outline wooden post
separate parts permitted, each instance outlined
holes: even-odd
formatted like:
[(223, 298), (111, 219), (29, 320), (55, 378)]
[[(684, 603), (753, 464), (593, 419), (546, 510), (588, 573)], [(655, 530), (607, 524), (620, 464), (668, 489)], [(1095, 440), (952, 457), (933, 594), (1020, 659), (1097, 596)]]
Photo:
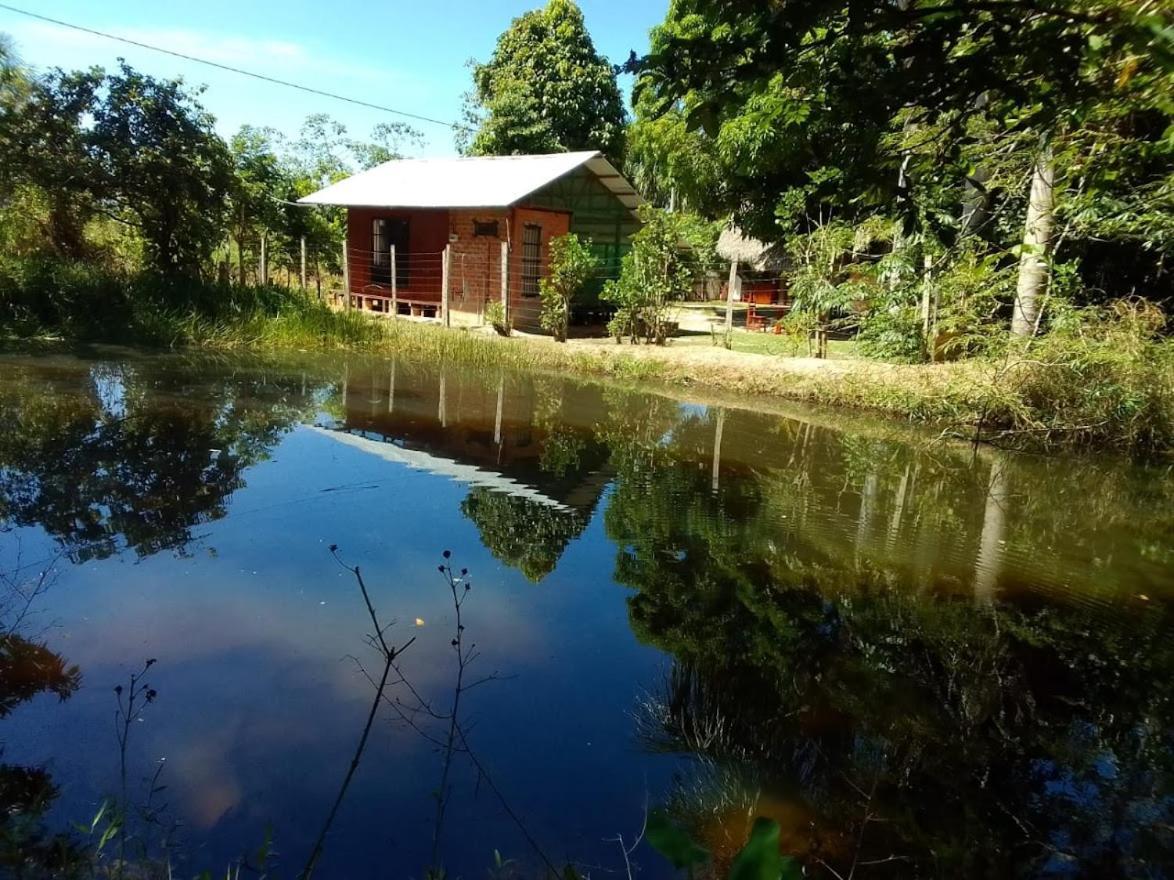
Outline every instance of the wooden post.
[(509, 246), (508, 241), (501, 241), (501, 250), (500, 282), (503, 313), (503, 317), (506, 327), (510, 327), (509, 289), (508, 291), (508, 268)]
[(267, 239), (267, 231), (262, 231), (260, 238), (259, 267), (259, 283), (263, 286), (268, 283)]
[(390, 268), (391, 304), (391, 315), (395, 318), (398, 314), (397, 287), (396, 247), (396, 245), (392, 243), (389, 250)]
[(721, 448), (725, 416), (725, 412), (724, 408), (719, 408), (717, 418), (715, 432), (712, 467), (711, 489), (715, 493), (719, 490), (720, 484), (720, 470)]
[(349, 310), (351, 306), (349, 266), (347, 247), (345, 239), (342, 245), (342, 257), (343, 283), (344, 289), (343, 293), (345, 308)]
[(305, 236), (301, 236), (300, 241), (300, 277), (301, 287), (304, 292), (307, 288), (307, 274), (306, 251), (306, 241)]
[(729, 278), (727, 288), (727, 301), (725, 327), (725, 331), (727, 336), (732, 332), (733, 322), (733, 305), (738, 283), (738, 260), (732, 260), (730, 267)]
[(451, 245), (446, 245), (443, 252), (442, 269), (442, 320), (445, 327), (451, 327), (449, 308), (450, 262), (451, 264)]

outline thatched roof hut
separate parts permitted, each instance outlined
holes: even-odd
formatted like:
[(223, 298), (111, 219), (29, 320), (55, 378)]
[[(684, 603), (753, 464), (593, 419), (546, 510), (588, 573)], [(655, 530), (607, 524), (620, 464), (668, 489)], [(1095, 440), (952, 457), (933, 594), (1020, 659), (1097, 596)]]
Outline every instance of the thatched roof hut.
[(751, 271), (766, 273), (781, 273), (786, 265), (786, 255), (780, 243), (768, 244), (743, 234), (740, 229), (731, 225), (726, 227), (720, 234), (716, 249), (719, 256), (728, 261), (737, 261), (739, 265)]

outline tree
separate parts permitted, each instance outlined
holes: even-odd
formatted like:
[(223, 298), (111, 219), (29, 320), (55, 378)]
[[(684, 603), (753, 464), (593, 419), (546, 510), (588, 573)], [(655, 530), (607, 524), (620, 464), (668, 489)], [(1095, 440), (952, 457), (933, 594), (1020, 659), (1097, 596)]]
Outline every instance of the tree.
[[(238, 247), (238, 282), (243, 286), (246, 282), (245, 258), (246, 246), (255, 235), (261, 237), (280, 224), (283, 214), (278, 197), (286, 197), (292, 185), (273, 147), (278, 133), (269, 128), (258, 129), (245, 124), (229, 143), (234, 169), (234, 176), (231, 194), (231, 219), (229, 224)], [(260, 271), (258, 281), (263, 282), (268, 270), (263, 266)]]
[(613, 67), (597, 52), (584, 24), (582, 13), (573, 0), (550, 0), (544, 8), (523, 14), (500, 36), (490, 61), (473, 66), (474, 89), (467, 99), (467, 115), (475, 124), (476, 132), (465, 146), (472, 155), (538, 154), (578, 150), (599, 150), (618, 163), (622, 155), (626, 114)]
[(566, 342), (571, 304), (597, 267), (598, 262), (592, 252), (590, 240), (582, 240), (575, 234), (570, 233), (551, 239), (548, 274), (540, 280), (541, 302), (541, 325), (552, 332), (556, 341)]
[(370, 141), (351, 141), (351, 147), (360, 168), (365, 170), (385, 162), (405, 157), (404, 147), (409, 146), (420, 147), (423, 143), (423, 135), (419, 130), (405, 123), (397, 122), (383, 122), (374, 126)]
[(85, 121), (92, 116), (103, 80), (103, 71), (95, 69), (70, 73), (55, 69), (29, 82), (21, 100), (8, 105), (0, 132), (0, 168), (5, 190), (21, 186), (35, 188), (43, 207), (41, 226), (47, 246), (59, 257), (77, 259), (87, 255), (83, 233), (86, 222), (98, 209), (96, 186), (99, 169)]
[(667, 211), (646, 205), (641, 208), (642, 227), (632, 238), (632, 249), (622, 260), (620, 277), (606, 284), (601, 294), (603, 300), (613, 303), (618, 309), (608, 327), (618, 342), (626, 336), (634, 343), (641, 338), (650, 343), (664, 344), (668, 333), (666, 314), (669, 304), (686, 296), (705, 269), (713, 263), (716, 240), (716, 228), (691, 214)]
[[(1037, 195), (1048, 189), (1041, 182), (1066, 170), (1046, 161), (1047, 150), (1059, 160), (1058, 144), (1107, 106), (1125, 103), (1151, 113), (1159, 88), (1144, 92), (1133, 84), (1168, 72), (1174, 56), (1174, 33), (1167, 15), (1153, 5), (1110, 0), (1021, 0), (976, 4), (961, 0), (861, 4), (844, 0), (811, 0), (782, 4), (675, 0), (663, 25), (653, 31), (651, 52), (641, 65), (636, 104), (652, 119), (683, 113), (688, 126), (705, 134), (726, 183), (716, 193), (719, 210), (729, 211), (747, 232), (769, 241), (809, 218), (830, 213), (849, 221), (897, 206), (907, 233), (895, 246), (936, 238), (948, 244), (957, 236), (964, 190), (986, 195), (987, 160), (1007, 161), (1009, 146), (1020, 146), (1011, 159), (1024, 169), (1039, 168)], [(1038, 218), (1031, 221), (1034, 259), (1023, 259), (1021, 297), (1039, 297), (1050, 256), (1042, 228), (1053, 221), (1047, 203), (1034, 199)], [(1027, 211), (1027, 184), (1001, 195), (1004, 205)], [(1024, 223), (1017, 234), (998, 243), (1007, 250), (1021, 242)]]
[(104, 77), (101, 96), (92, 109), (92, 126), (85, 132), (100, 170), (96, 196), (114, 207), (142, 235), (147, 263), (163, 277), (197, 276), (207, 263), (213, 248), (222, 240), (228, 195), (232, 182), (232, 161), (225, 143), (214, 131), (212, 118), (178, 80), (159, 80), (138, 72), (122, 61), (118, 73)]

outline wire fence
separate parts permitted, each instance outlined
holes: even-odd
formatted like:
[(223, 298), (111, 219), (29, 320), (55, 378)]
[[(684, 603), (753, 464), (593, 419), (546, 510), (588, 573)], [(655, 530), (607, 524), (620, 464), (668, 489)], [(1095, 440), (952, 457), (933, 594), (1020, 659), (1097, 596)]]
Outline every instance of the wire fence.
[[(274, 267), (240, 266), (229, 271), (289, 287), (300, 286), (333, 307), (358, 310), (388, 317), (401, 316), (467, 325), (484, 325), (489, 307), (497, 302), (509, 323), (518, 328), (540, 327), (542, 314), (541, 283), (547, 272), (547, 255), (526, 253), (519, 247), (508, 248), (498, 239), (476, 237), (440, 250), (372, 249), (345, 244), (334, 247), (285, 247), (271, 255)], [(604, 286), (621, 278), (624, 258), (613, 254), (598, 261), (571, 316), (579, 323), (604, 323), (615, 309), (598, 297)]]

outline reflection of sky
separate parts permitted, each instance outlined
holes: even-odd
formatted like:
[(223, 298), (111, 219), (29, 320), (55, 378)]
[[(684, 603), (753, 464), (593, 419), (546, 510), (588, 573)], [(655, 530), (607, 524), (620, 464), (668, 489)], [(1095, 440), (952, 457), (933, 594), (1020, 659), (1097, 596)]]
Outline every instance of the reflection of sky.
[[(470, 739), (497, 784), (555, 857), (602, 858), (602, 837), (639, 829), (647, 785), (662, 790), (670, 763), (642, 754), (633, 740), (631, 710), (641, 691), (653, 685), (664, 658), (636, 643), (627, 626), (625, 592), (610, 580), (614, 548), (606, 540), (598, 514), (551, 575), (536, 586), (482, 549), (476, 528), (458, 513), (465, 487), (377, 459), (300, 429), (247, 475), (248, 486), (231, 497), (227, 518), (202, 527), (187, 559), (164, 553), (135, 562), (131, 556), (65, 568), (45, 607), (57, 626), (47, 634), (49, 644), (83, 669), (84, 689), (63, 706), (43, 699), (21, 709), (5, 727), (7, 761), (47, 762), (64, 791), (57, 810), (63, 819), (86, 820), (118, 782), (111, 688), (149, 656), (160, 660), (148, 677), (161, 695), (132, 732), (133, 780), (150, 772), (154, 761), (166, 758), (164, 797), (197, 848), (193, 867), (211, 867), (261, 843), (269, 823), (290, 874), (332, 801), (364, 721), (372, 693), (349, 654), (377, 662), (362, 640), (370, 627), (352, 577), (332, 560), (326, 548), (337, 542), (346, 560), (362, 565), (380, 614), (398, 619), (394, 641), (419, 636), (403, 661), (416, 686), (444, 703), (454, 670), (451, 599), (436, 569), (441, 549), (452, 548), (456, 564), (472, 570), (474, 588), (465, 612), (468, 639), (483, 653), (468, 673), (472, 679), (495, 671), (516, 677), (470, 690), (462, 715), (472, 726)], [(441, 759), (424, 739), (386, 723), (379, 726), (333, 833), (322, 876), (374, 877), (381, 859), (393, 859), (406, 876), (421, 873), (431, 848), (432, 799)], [(488, 790), (461, 763), (448, 825), (452, 871), (473, 877), (491, 863), (494, 847), (511, 856), (527, 856), (524, 841)]]

